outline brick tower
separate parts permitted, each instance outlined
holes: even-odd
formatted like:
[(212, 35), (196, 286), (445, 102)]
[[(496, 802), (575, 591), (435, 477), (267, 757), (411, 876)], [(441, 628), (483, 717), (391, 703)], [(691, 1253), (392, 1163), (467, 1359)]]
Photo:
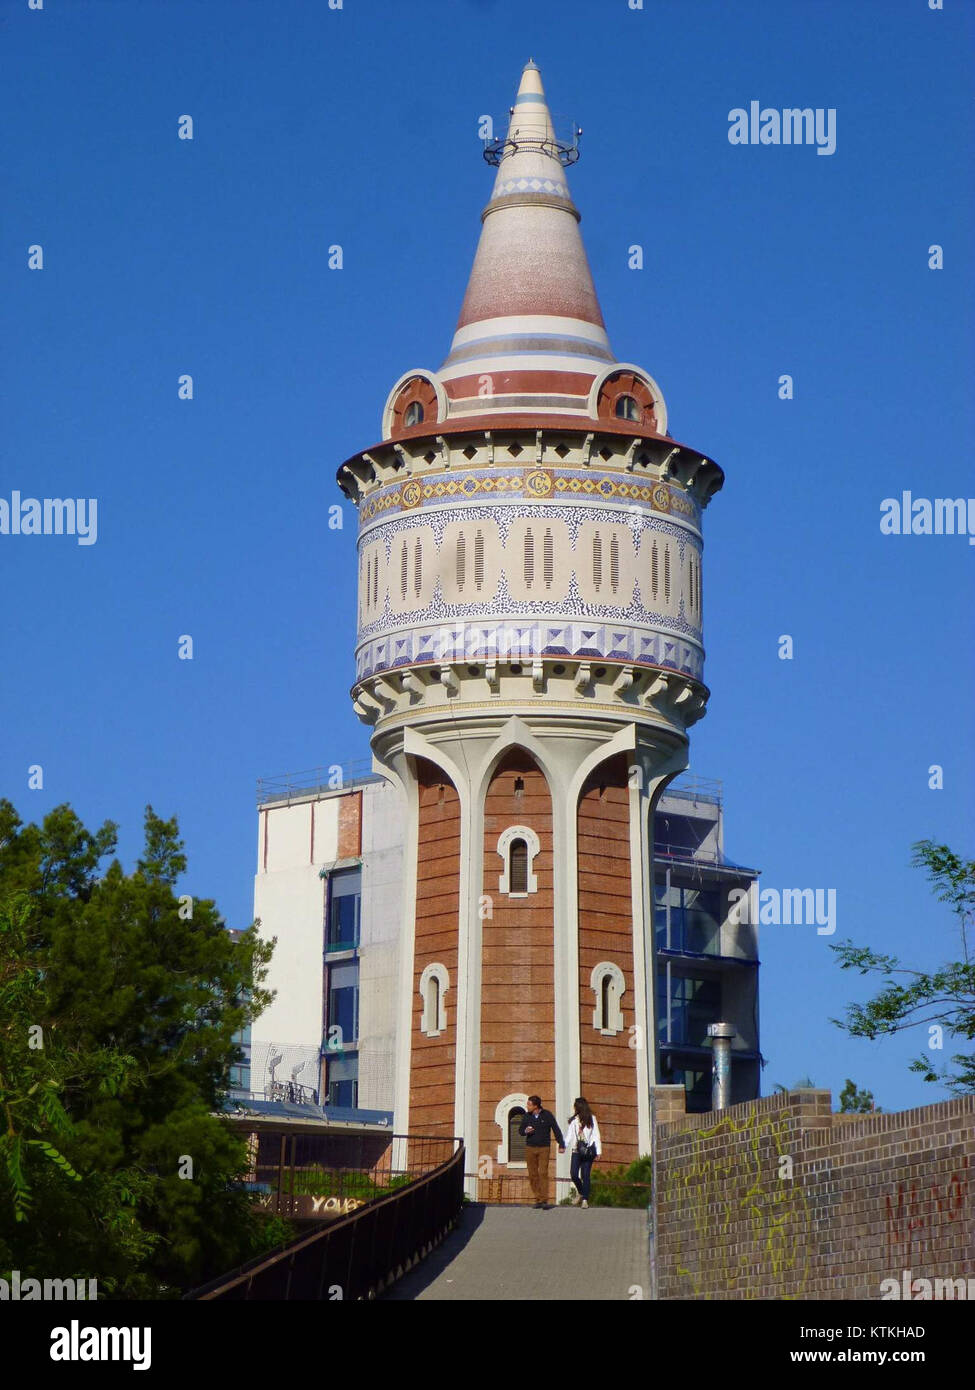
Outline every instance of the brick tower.
[(536, 1091), (563, 1122), (576, 1095), (587, 1095), (601, 1123), (606, 1163), (625, 1162), (648, 1150), (654, 1061), (652, 810), (661, 790), (687, 764), (688, 728), (704, 713), (700, 513), (724, 478), (715, 462), (669, 436), (662, 392), (645, 369), (614, 359), (602, 318), (564, 170), (578, 155), (577, 134), (554, 129), (537, 68), (528, 62), (505, 134), (484, 147), (497, 172), (451, 350), (440, 369), (411, 368), (390, 390), (382, 417), (382, 440), (340, 466), (338, 484), (359, 507), (359, 596), (355, 710), (371, 727), (375, 763), (402, 788), (407, 839), (395, 1103), (397, 1132), (463, 1135), (474, 1163), (487, 1156), (495, 1173), (523, 1169), (516, 1128), (527, 1095)]

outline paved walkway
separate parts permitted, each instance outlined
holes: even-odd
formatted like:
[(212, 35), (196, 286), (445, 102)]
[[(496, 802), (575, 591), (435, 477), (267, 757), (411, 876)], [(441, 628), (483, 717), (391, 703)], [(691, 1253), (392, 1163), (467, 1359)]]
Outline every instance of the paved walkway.
[(458, 1227), (419, 1266), (392, 1286), (384, 1297), (391, 1300), (496, 1300), (511, 1301), (566, 1300), (603, 1301), (650, 1297), (647, 1221), (645, 1210), (555, 1207), (541, 1212), (528, 1207), (473, 1204), (465, 1205)]

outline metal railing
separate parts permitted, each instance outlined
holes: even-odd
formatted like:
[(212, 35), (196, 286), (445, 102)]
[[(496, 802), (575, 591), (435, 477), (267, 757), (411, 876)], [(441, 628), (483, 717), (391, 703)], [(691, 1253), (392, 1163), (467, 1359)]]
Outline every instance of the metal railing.
[(453, 1139), (454, 1153), (432, 1171), (308, 1235), (300, 1237), (268, 1255), (257, 1258), (184, 1296), (189, 1301), (239, 1300), (354, 1300), (374, 1298), (428, 1253), (452, 1229), (462, 1208), (465, 1152), (462, 1140)]
[(290, 801), (293, 797), (300, 796), (316, 791), (340, 791), (353, 783), (385, 780), (379, 775), (373, 773), (372, 758), (363, 758), (260, 779), (257, 782), (257, 805), (272, 801)]
[(720, 805), (723, 800), (723, 785), (720, 780), (701, 777), (695, 774), (687, 773), (680, 775), (666, 787), (662, 795), (662, 799), (673, 797), (695, 801), (703, 801)]

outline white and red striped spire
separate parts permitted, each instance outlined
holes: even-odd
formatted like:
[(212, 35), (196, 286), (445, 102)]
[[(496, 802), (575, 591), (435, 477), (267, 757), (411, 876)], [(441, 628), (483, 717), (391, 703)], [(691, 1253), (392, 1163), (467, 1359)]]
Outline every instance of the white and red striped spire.
[(564, 165), (575, 158), (574, 143), (560, 142), (553, 125), (537, 66), (531, 60), (524, 68), (505, 138), (487, 147), (499, 165), (491, 198), (482, 215), (481, 236), (449, 356), (438, 373), (450, 402), (450, 416), (533, 413), (590, 415), (589, 398), (594, 379), (614, 363), (579, 228), (579, 216), (569, 192)]

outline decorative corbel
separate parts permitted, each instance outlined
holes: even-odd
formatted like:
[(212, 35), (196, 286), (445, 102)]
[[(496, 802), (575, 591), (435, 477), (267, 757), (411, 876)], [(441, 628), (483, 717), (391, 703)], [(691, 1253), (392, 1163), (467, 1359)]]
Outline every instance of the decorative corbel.
[(542, 660), (539, 658), (533, 659), (531, 673), (533, 687), (535, 691), (540, 692), (544, 690), (544, 670)]
[(634, 682), (634, 672), (632, 668), (623, 668), (618, 675), (612, 687), (612, 693), (621, 698), (632, 686)]
[(574, 679), (574, 688), (580, 693), (591, 684), (591, 663), (583, 662), (577, 669)]
[(643, 442), (642, 438), (635, 438), (627, 450), (625, 457), (625, 471), (632, 472), (635, 466), (635, 454), (637, 449)]
[(662, 479), (668, 477), (671, 472), (671, 464), (674, 459), (680, 452), (679, 447), (674, 447), (667, 455), (664, 459), (660, 467), (660, 476)]

